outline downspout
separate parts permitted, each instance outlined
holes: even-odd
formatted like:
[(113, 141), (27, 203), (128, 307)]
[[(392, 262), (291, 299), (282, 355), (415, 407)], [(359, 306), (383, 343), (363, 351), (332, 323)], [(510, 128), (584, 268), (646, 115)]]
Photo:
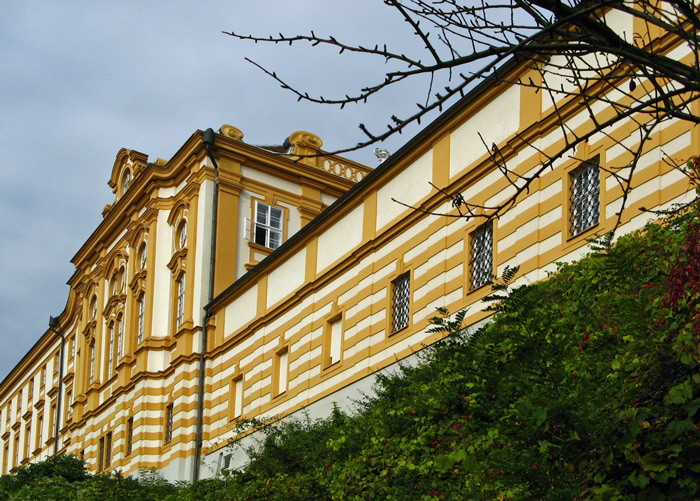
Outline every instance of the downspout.
[(49, 327), (54, 333), (61, 337), (59, 372), (58, 391), (55, 424), (54, 447), (54, 456), (58, 455), (59, 435), (61, 418), (62, 396), (62, 386), (64, 354), (65, 338), (64, 334), (56, 330), (58, 326), (58, 317), (49, 316)]
[[(203, 424), (205, 373), (206, 364), (205, 355), (207, 344), (207, 325), (211, 315), (209, 310), (205, 309), (202, 318), (202, 326), (201, 347), (199, 356), (198, 387), (198, 397), (194, 461), (192, 479), (193, 484), (199, 480), (200, 463), (202, 446)], [(209, 128), (203, 132), (202, 139), (207, 155), (214, 165), (214, 184), (212, 226), (210, 253), (209, 287), (207, 304), (213, 300), (214, 287), (215, 255), (216, 247), (218, 200), (218, 179), (219, 171), (218, 164), (211, 151), (215, 141), (215, 132)]]

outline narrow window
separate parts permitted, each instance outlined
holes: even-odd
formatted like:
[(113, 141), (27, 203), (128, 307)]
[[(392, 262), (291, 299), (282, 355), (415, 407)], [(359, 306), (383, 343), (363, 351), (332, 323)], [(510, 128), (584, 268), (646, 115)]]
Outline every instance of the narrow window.
[(32, 377), (28, 385), (28, 405), (30, 408), (32, 404), (33, 406), (33, 397), (34, 391), (33, 393), (34, 387), (34, 378)]
[(133, 416), (127, 420), (127, 427), (126, 450), (126, 454), (127, 456), (131, 454), (133, 445)]
[(282, 209), (258, 202), (256, 202), (254, 237), (255, 244), (256, 243), (272, 249), (276, 249), (281, 245), (283, 236), (283, 213)]
[(99, 439), (98, 448), (98, 452), (97, 471), (100, 472), (103, 470), (104, 461), (105, 457), (105, 438), (104, 436)]
[(25, 452), (24, 457), (26, 458), (30, 458), (31, 454), (31, 440), (30, 442), (31, 434), (31, 426), (32, 425), (28, 424), (25, 428)]
[(41, 378), (41, 384), (42, 388), (45, 387), (46, 383), (46, 377), (47, 369), (45, 364), (43, 367), (42, 365)]
[(327, 354), (326, 363), (328, 367), (340, 361), (342, 352), (342, 316), (341, 316), (329, 322), (327, 329)]
[(185, 291), (185, 273), (183, 272), (177, 282), (178, 291), (177, 296), (177, 312), (176, 325), (179, 327), (183, 323), (184, 319), (184, 313)]
[(143, 293), (139, 296), (138, 303), (138, 316), (137, 341), (139, 344), (143, 341), (144, 327), (145, 302), (145, 293)]
[(140, 268), (138, 269), (142, 270), (145, 269), (147, 256), (146, 251), (147, 247), (144, 243), (140, 248), (139, 255), (139, 264)]
[(470, 282), (472, 290), (476, 289), (491, 282), (493, 269), (493, 227), (492, 220), (478, 227), (470, 236)]
[(94, 379), (95, 359), (95, 345), (94, 341), (93, 341), (90, 347), (90, 361), (89, 380), (90, 384), (94, 383)]
[(178, 228), (177, 235), (177, 250), (183, 249), (186, 245), (187, 237), (187, 222), (183, 220)]
[(110, 323), (109, 330), (109, 346), (108, 355), (107, 380), (111, 379), (112, 375), (112, 367), (114, 356), (114, 323)]
[(14, 443), (14, 467), (19, 466), (20, 460), (20, 439), (19, 432), (18, 430), (15, 434)]
[(164, 440), (166, 444), (171, 442), (173, 435), (173, 412), (174, 410), (172, 402), (166, 408), (165, 436), (165, 440)]
[(285, 392), (287, 389), (288, 365), (288, 350), (286, 349), (278, 353), (276, 357), (277, 364), (277, 383), (276, 394), (278, 395)]
[(125, 193), (128, 189), (131, 182), (131, 176), (130, 169), (129, 171), (128, 169), (124, 171), (123, 180), (123, 193)]
[(112, 442), (112, 432), (106, 433), (105, 441), (104, 464), (104, 468), (108, 468), (111, 464)]
[(90, 303), (90, 311), (91, 319), (95, 319), (96, 318), (97, 310), (97, 298), (96, 296), (92, 296)]
[(406, 272), (395, 279), (392, 283), (392, 333), (397, 332), (409, 326), (410, 300), (410, 272)]
[(3, 465), (3, 475), (7, 475), (8, 470), (8, 466), (10, 462), (9, 449), (9, 441), (6, 441), (5, 446), (4, 444)]
[(600, 159), (597, 155), (593, 160), (586, 162), (570, 173), (570, 228), (571, 236), (575, 236), (592, 227), (599, 222), (600, 212)]
[(118, 334), (117, 341), (117, 361), (121, 360), (122, 356), (123, 346), (123, 325), (122, 316), (120, 315), (117, 319)]
[(242, 415), (243, 405), (243, 378), (244, 377), (240, 376), (233, 381), (233, 390), (234, 394), (233, 399), (233, 418), (237, 418)]
[(35, 449), (39, 449), (43, 443), (42, 439), (43, 431), (43, 415), (39, 415), (37, 419), (37, 427), (36, 434)]

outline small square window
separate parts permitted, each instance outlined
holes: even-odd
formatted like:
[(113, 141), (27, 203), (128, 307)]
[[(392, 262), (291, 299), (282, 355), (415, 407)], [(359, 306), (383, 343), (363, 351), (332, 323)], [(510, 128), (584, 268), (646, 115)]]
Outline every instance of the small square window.
[(392, 333), (397, 332), (409, 326), (410, 304), (410, 271), (401, 275), (392, 282)]
[(571, 236), (575, 236), (594, 226), (599, 222), (600, 214), (600, 178), (599, 155), (592, 160), (585, 163), (570, 173), (570, 212), (569, 216)]
[(256, 202), (254, 233), (253, 237), (255, 243), (272, 249), (276, 249), (281, 245), (283, 236), (283, 210), (260, 202)]
[(492, 281), (493, 263), (493, 223), (490, 221), (478, 227), (470, 236), (470, 283), (472, 291)]

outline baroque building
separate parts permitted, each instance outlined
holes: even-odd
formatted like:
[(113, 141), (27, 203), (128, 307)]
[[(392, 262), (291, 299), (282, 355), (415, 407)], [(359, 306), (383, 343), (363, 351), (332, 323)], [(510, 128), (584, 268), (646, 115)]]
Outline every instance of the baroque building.
[[(627, 119), (579, 144), (572, 156), (559, 158), (520, 193), (491, 159), (496, 150), (519, 179), (538, 170), (549, 153), (563, 148), (565, 129), (583, 134), (588, 126), (581, 102), (566, 93), (552, 97), (531, 87), (485, 82), (469, 93), (374, 170), (323, 151), (321, 139), (307, 132), (294, 132), (282, 146), (256, 147), (243, 142), (243, 133), (231, 126), (194, 133), (170, 160), (149, 161), (146, 155), (130, 150), (119, 151), (109, 181), (116, 199), (103, 210), (104, 220), (76, 253), (66, 308), (0, 385), (0, 431), (2, 472), (61, 451), (84, 458), (93, 472), (118, 469), (127, 473), (154, 466), (168, 479), (189, 480), (214, 475), (220, 468), (240, 466), (246, 459), (226, 445), (237, 419), (291, 415), (304, 410), (317, 417), (328, 413), (333, 403), (351, 406), (351, 398), (370, 390), (375, 375), (441, 338), (425, 332), (437, 306), (453, 312), (468, 307), (467, 325), (486, 319), (482, 298), (490, 292), (489, 282), (507, 267), (519, 266), (519, 282), (543, 281), (556, 262), (576, 260), (587, 251), (589, 238), (615, 230), (619, 233), (639, 229), (652, 217), (640, 208), (659, 209), (692, 199), (691, 182), (669, 159), (681, 161), (700, 152), (700, 128), (669, 120), (655, 130), (642, 151), (630, 191), (618, 184), (615, 167), (630, 164), (632, 154), (624, 141), (634, 141), (635, 122)], [(515, 196), (513, 206), (496, 218), (458, 217), (460, 208), (448, 194), (458, 194), (474, 207), (499, 206)], [(510, 82), (538, 79), (537, 70), (513, 63), (502, 71)], [(694, 58), (686, 47), (671, 44), (663, 49), (679, 60)], [(693, 101), (691, 113), (700, 116), (700, 103)]]

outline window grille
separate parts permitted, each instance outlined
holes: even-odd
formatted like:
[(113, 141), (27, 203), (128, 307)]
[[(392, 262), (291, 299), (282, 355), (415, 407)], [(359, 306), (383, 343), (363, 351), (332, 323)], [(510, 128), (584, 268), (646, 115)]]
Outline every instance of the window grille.
[(392, 282), (392, 334), (400, 330), (406, 328), (409, 324), (410, 288), (410, 271), (401, 275)]
[(117, 320), (118, 329), (117, 346), (117, 361), (121, 360), (122, 356), (123, 344), (123, 323), (121, 315)]
[(165, 444), (169, 443), (172, 439), (173, 435), (173, 404), (169, 404), (166, 408), (165, 438)]
[(493, 224), (491, 220), (476, 229), (472, 234), (470, 240), (470, 280), (472, 289), (476, 289), (491, 282), (492, 278), (493, 264)]
[(112, 368), (114, 357), (114, 325), (112, 322), (109, 327), (109, 349), (108, 360), (107, 375), (107, 379), (110, 379), (112, 376)]
[(283, 213), (282, 209), (258, 202), (256, 202), (256, 208), (254, 230), (254, 242), (269, 248), (276, 249), (281, 245), (283, 236)]
[(91, 385), (94, 381), (94, 377), (95, 359), (95, 346), (94, 341), (91, 345), (90, 352), (90, 370), (89, 374), (90, 378), (89, 379)]
[(185, 290), (185, 273), (183, 273), (177, 283), (178, 285), (177, 308), (177, 317), (176, 321), (178, 327), (183, 323), (184, 319), (184, 312)]
[(126, 451), (125, 455), (130, 455), (132, 451), (133, 445), (133, 416), (127, 420), (127, 432), (126, 447)]
[(104, 468), (108, 468), (111, 463), (112, 441), (112, 432), (106, 433), (104, 460)]
[(138, 335), (137, 342), (140, 343), (143, 341), (144, 327), (145, 302), (145, 294), (141, 294), (138, 301)]
[(599, 222), (600, 210), (600, 191), (599, 156), (591, 161), (585, 163), (576, 169), (571, 173), (570, 192), (570, 228), (571, 236), (575, 236), (590, 228)]

